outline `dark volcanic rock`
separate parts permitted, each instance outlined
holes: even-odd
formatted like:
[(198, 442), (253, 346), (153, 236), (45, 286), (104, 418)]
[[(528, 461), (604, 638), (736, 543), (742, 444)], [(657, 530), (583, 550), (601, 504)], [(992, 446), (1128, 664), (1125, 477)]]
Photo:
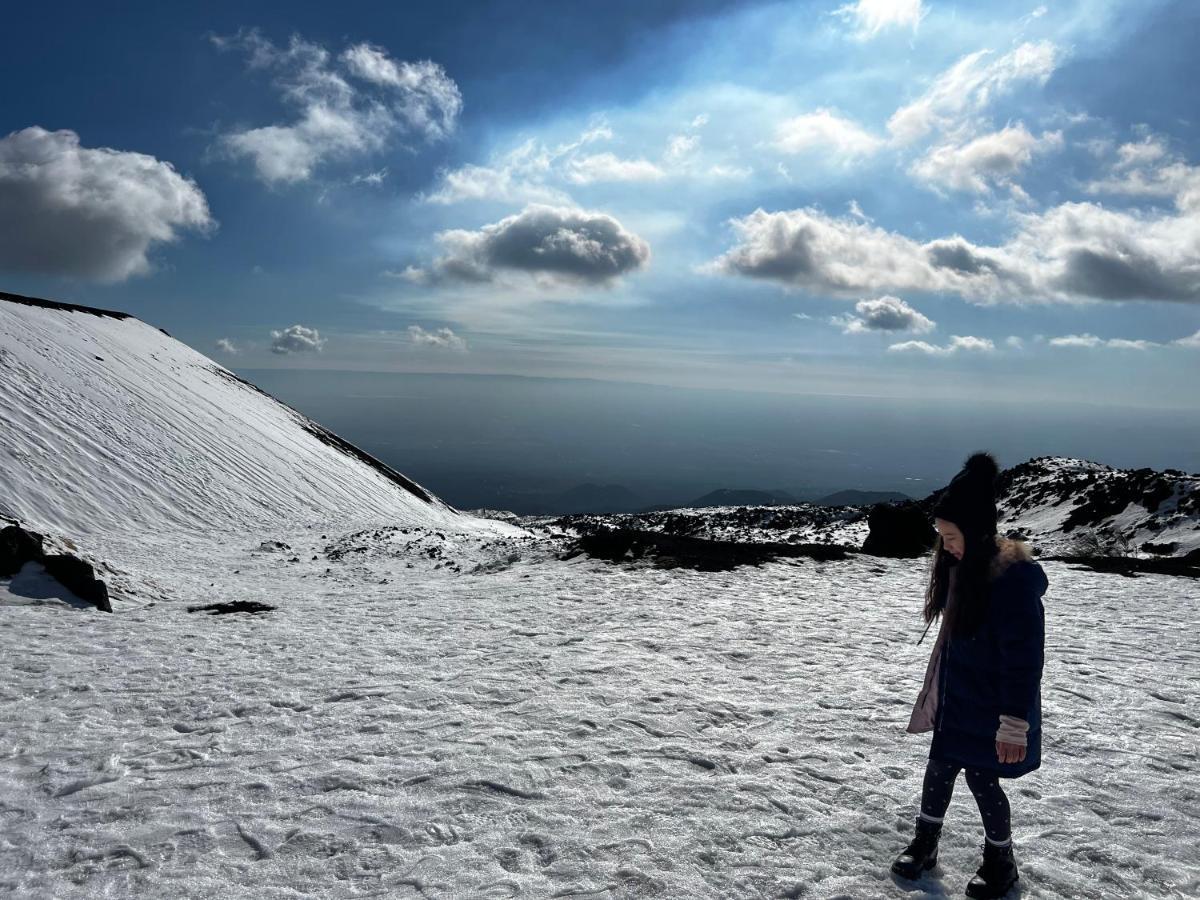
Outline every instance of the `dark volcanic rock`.
[(702, 571), (724, 571), (743, 565), (756, 565), (782, 557), (810, 557), (820, 561), (845, 560), (847, 551), (841, 546), (817, 544), (787, 544), (775, 542), (746, 543), (705, 539), (624, 528), (601, 528), (576, 538), (560, 558), (569, 560), (582, 553), (597, 558), (615, 562), (652, 558), (656, 566), (663, 568), (687, 567)]
[(34, 298), (0, 291), (0, 300), (23, 305), (85, 313), (103, 317), (109, 317), (122, 320), (134, 317), (127, 313), (70, 303)]
[(101, 580), (96, 578), (92, 566), (84, 560), (69, 554), (46, 555), (42, 560), (47, 572), (64, 586), (81, 599), (91, 603), (103, 612), (112, 612), (106, 584)]
[(872, 507), (868, 516), (869, 533), (862, 546), (862, 552), (876, 556), (896, 558), (914, 558), (924, 554), (935, 544), (936, 532), (928, 516), (916, 502), (906, 502), (898, 504), (878, 504)]
[(92, 566), (84, 560), (71, 554), (45, 554), (42, 545), (43, 536), (15, 525), (10, 525), (0, 530), (0, 577), (10, 577), (17, 573), (27, 561), (41, 562), (48, 574), (81, 599), (92, 604), (102, 611), (112, 612), (106, 584), (95, 576)]
[(0, 577), (10, 577), (19, 572), (25, 562), (32, 560), (41, 560), (44, 554), (42, 547), (42, 536), (15, 525), (11, 525), (0, 530)]
[(191, 613), (203, 611), (211, 615), (217, 615), (244, 612), (245, 613), (263, 613), (272, 611), (277, 607), (255, 601), (248, 601), (241, 600), (237, 601), (187, 607), (187, 612)]

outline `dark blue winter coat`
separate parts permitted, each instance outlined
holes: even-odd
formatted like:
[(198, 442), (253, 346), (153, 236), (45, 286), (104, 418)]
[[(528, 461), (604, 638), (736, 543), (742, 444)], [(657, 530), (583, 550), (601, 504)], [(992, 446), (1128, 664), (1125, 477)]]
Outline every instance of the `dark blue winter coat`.
[[(974, 636), (949, 635), (943, 643), (938, 687), (939, 693), (930, 757), (951, 760), (967, 767), (989, 769), (1004, 777), (1017, 777), (1040, 767), (1041, 721), (1040, 685), (1044, 661), (1044, 611), (1042, 600), (1049, 582), (1040, 564), (1033, 560), (1026, 543), (997, 537), (1001, 550), (993, 564), (988, 613)], [(996, 750), (996, 734), (1001, 713), (1028, 721), (1026, 758), (1018, 763), (999, 763)]]

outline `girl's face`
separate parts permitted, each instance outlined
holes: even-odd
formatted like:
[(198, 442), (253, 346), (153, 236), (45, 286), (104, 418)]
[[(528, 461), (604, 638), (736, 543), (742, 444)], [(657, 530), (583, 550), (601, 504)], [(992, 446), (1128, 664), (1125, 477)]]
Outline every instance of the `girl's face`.
[(962, 559), (965, 548), (963, 535), (960, 529), (951, 521), (935, 517), (934, 524), (936, 529), (941, 536), (944, 549), (958, 560)]

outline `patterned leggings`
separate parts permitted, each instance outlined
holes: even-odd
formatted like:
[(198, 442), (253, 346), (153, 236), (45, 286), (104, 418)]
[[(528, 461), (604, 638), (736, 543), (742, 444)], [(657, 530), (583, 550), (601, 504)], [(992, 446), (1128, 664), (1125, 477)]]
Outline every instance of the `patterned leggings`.
[[(968, 786), (976, 801), (985, 830), (987, 840), (994, 845), (1006, 845), (1011, 841), (1010, 826), (1010, 805), (996, 775), (985, 771), (966, 768), (966, 779)], [(924, 777), (921, 810), (921, 818), (930, 822), (941, 823), (949, 806), (955, 782), (962, 767), (957, 764), (939, 760), (929, 759)]]

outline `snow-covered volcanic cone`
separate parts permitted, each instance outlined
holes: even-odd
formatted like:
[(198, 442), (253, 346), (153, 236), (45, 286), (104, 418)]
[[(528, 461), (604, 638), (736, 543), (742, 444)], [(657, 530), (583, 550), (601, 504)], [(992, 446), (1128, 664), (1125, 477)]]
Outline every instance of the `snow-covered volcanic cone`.
[(127, 314), (0, 293), (0, 516), (80, 551), (119, 594), (123, 587), (138, 591), (121, 576), (139, 550), (158, 542), (180, 552), (196, 538), (201, 549), (216, 535), (234, 535), (255, 544), (303, 529), (338, 530), (371, 526), (472, 536), (477, 541), (525, 536), (520, 527), (462, 513), (417, 484), (158, 328)]

